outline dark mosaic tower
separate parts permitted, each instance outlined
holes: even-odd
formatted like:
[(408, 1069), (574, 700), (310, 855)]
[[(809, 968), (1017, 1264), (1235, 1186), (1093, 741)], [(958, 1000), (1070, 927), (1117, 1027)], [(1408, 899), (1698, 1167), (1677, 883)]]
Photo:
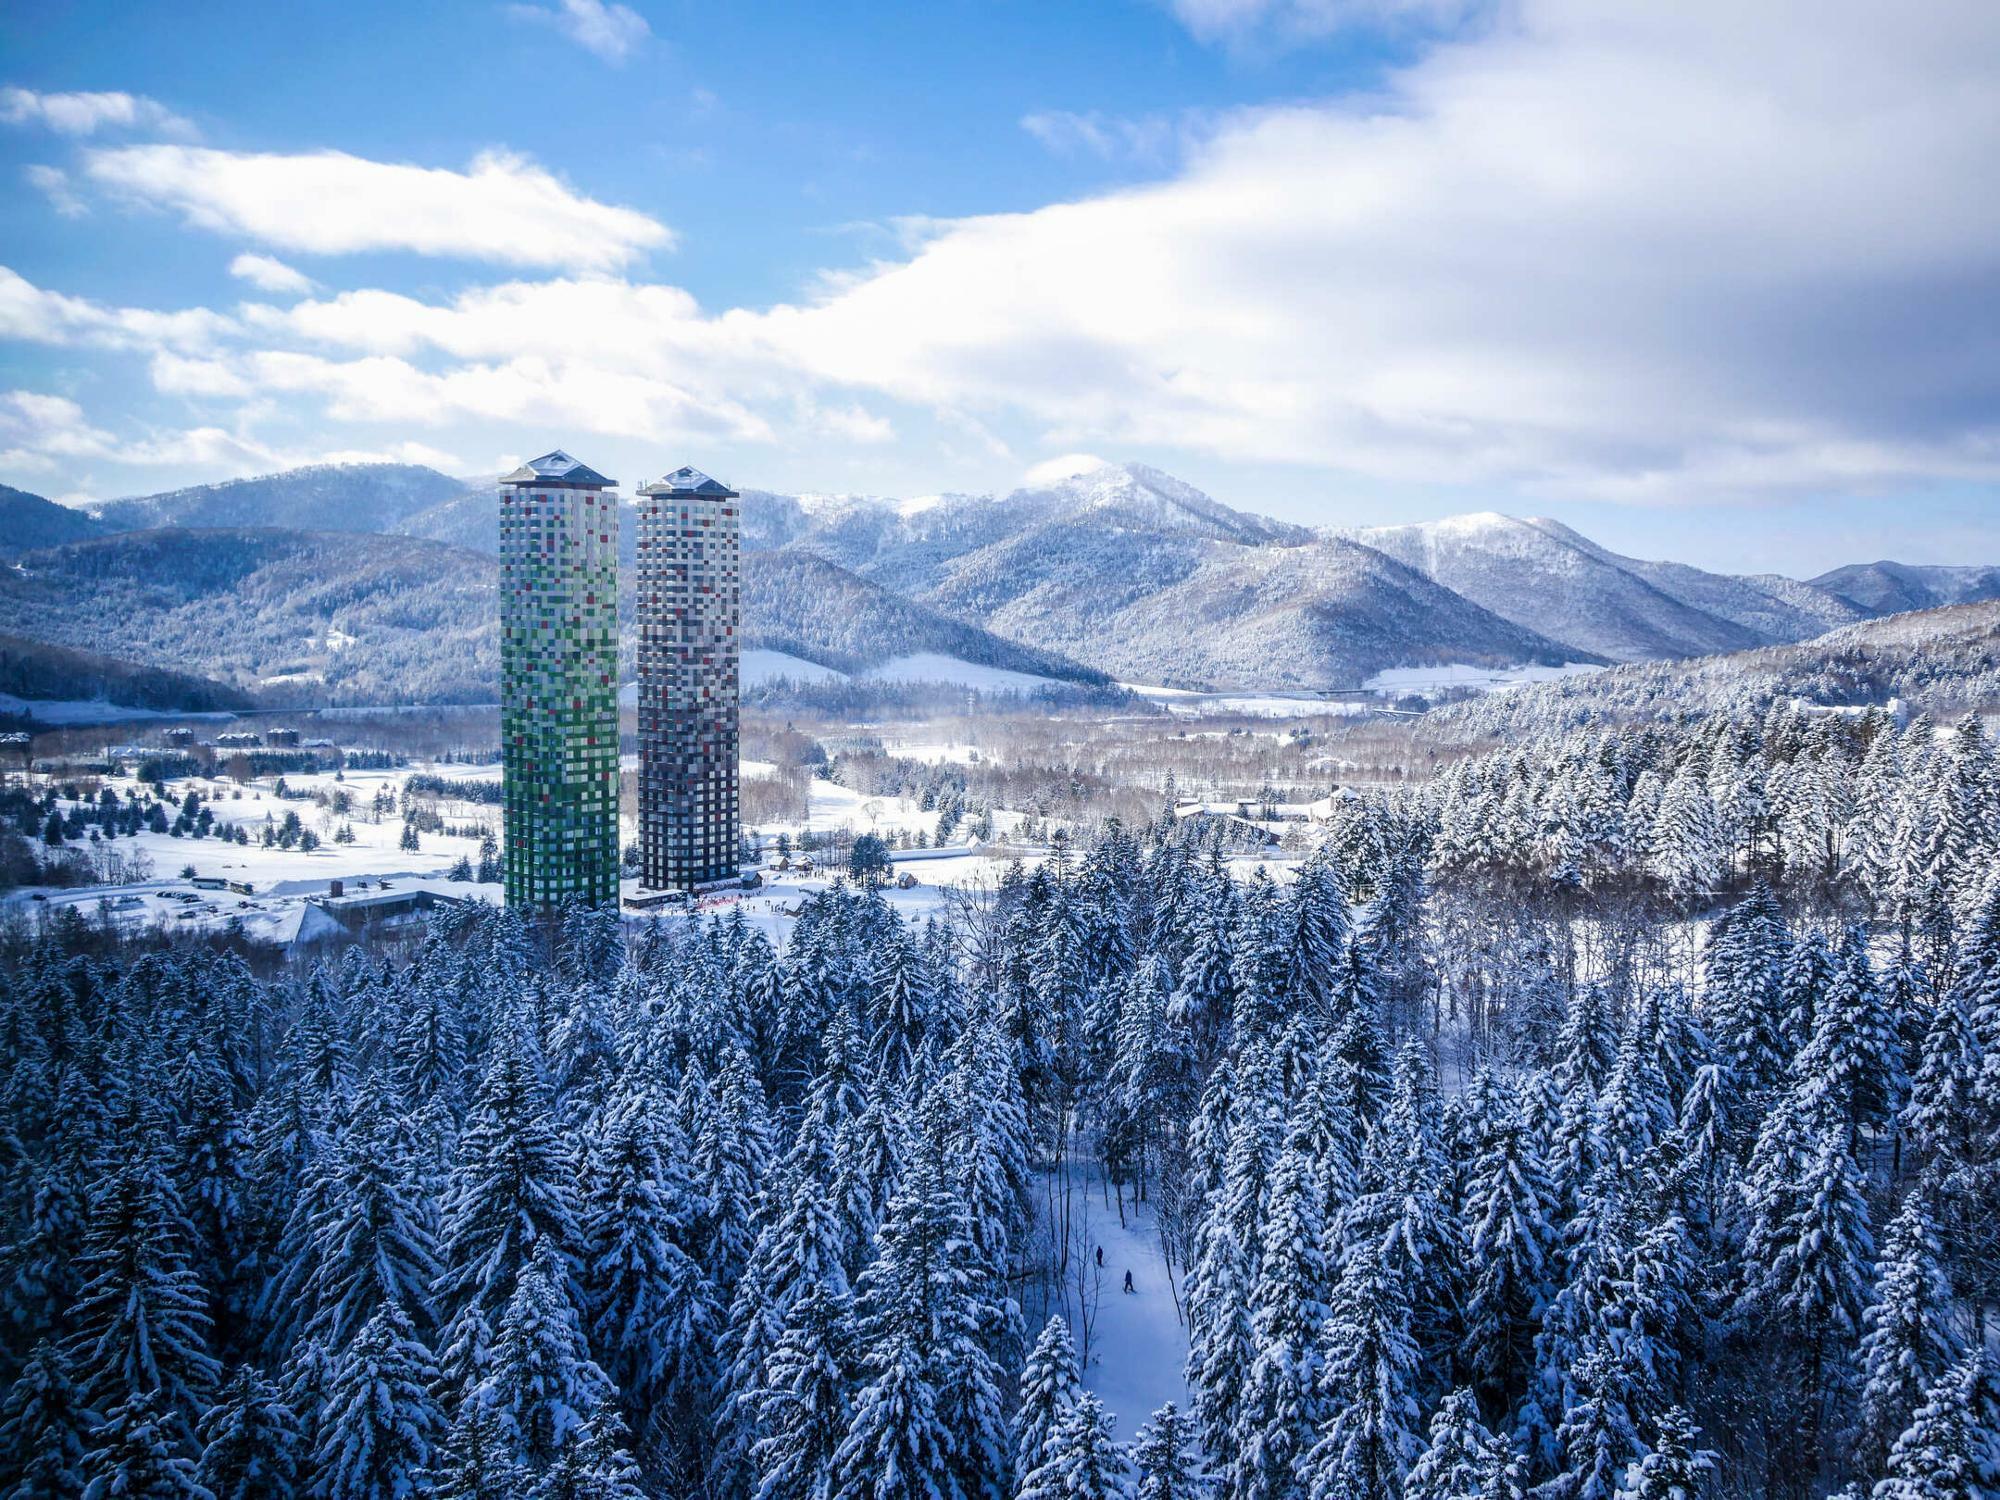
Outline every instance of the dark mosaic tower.
[(696, 470), (683, 468), (640, 490), (637, 557), (639, 805), (642, 886), (656, 890), (685, 890), (735, 877), (739, 871), (738, 777), (741, 574), (738, 494)]
[(574, 896), (592, 904), (615, 902), (618, 896), (617, 713), (617, 581), (618, 509), (613, 482), (560, 450), (529, 462), (500, 481), (502, 741), (504, 781), (504, 890), (508, 904), (544, 908)]

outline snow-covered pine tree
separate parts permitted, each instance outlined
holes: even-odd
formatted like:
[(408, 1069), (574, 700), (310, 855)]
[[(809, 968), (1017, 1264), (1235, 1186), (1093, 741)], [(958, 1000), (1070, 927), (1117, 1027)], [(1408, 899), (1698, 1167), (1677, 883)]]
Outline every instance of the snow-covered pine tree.
[(109, 1412), (102, 1426), (93, 1432), (85, 1466), (86, 1481), (81, 1500), (211, 1500), (196, 1478), (196, 1465), (165, 1392), (156, 1388), (133, 1390)]
[(1023, 1477), (1032, 1474), (1046, 1458), (1049, 1442), (1083, 1390), (1077, 1366), (1073, 1340), (1066, 1320), (1058, 1313), (1050, 1316), (1023, 1367), (1019, 1382), (1020, 1398), (1013, 1422), (1015, 1474)]
[(1697, 1500), (1703, 1489), (1706, 1476), (1715, 1469), (1715, 1454), (1698, 1447), (1699, 1431), (1685, 1407), (1674, 1406), (1663, 1413), (1655, 1425), (1649, 1452), (1628, 1471), (1618, 1492), (1619, 1500)]
[(1978, 1132), (1982, 1050), (1966, 1009), (1955, 994), (1942, 997), (1929, 1015), (1920, 1058), (1899, 1122), (1919, 1160), (1942, 1177), (1954, 1166), (1970, 1162)]
[(1526, 1382), (1535, 1328), (1552, 1290), (1554, 1192), (1541, 1161), (1539, 1144), (1524, 1123), (1510, 1112), (1489, 1127), (1487, 1148), (1472, 1165), (1465, 1216), (1471, 1283), (1465, 1310), (1464, 1361), (1496, 1402), (1508, 1401)]
[(462, 1402), (457, 1418), (438, 1447), (418, 1493), (449, 1500), (524, 1500), (530, 1482), (528, 1473), (515, 1456), (512, 1442), (499, 1414), (480, 1400)]
[(89, 1224), (77, 1270), (81, 1286), (67, 1322), (74, 1330), (67, 1346), (83, 1403), (106, 1413), (140, 1392), (161, 1392), (160, 1405), (133, 1408), (133, 1424), (165, 1420), (185, 1441), (212, 1391), (220, 1369), (207, 1349), (207, 1296), (189, 1262), (190, 1233), (175, 1186), (153, 1150), (139, 1144), (94, 1187)]
[(1890, 1454), (1885, 1478), (1874, 1487), (1872, 1500), (1989, 1500), (2000, 1485), (2000, 1428), (1996, 1428), (1992, 1375), (1976, 1352), (1965, 1357), (1934, 1382), (1905, 1432), (1899, 1436)]
[(1112, 1420), (1095, 1393), (1083, 1391), (1049, 1439), (1042, 1462), (1020, 1481), (1016, 1500), (1127, 1500), (1129, 1489), (1126, 1456), (1112, 1438)]
[(1229, 1491), (1242, 1500), (1297, 1500), (1308, 1492), (1305, 1462), (1325, 1416), (1321, 1379), (1323, 1359), (1320, 1341), (1333, 1279), (1326, 1261), (1319, 1189), (1308, 1136), (1295, 1128), (1273, 1167), (1260, 1262), (1249, 1308), (1254, 1352), (1237, 1413)]
[(1214, 1488), (1205, 1471), (1193, 1422), (1171, 1401), (1155, 1412), (1149, 1422), (1139, 1428), (1130, 1445), (1130, 1455), (1135, 1473), (1134, 1500), (1206, 1500)]
[(937, 1413), (938, 1392), (910, 1330), (898, 1329), (888, 1333), (868, 1355), (868, 1377), (857, 1391), (853, 1414), (835, 1455), (830, 1500), (965, 1500), (965, 1492), (957, 1479), (953, 1439)]
[(581, 1425), (576, 1440), (564, 1448), (528, 1492), (528, 1500), (651, 1500), (639, 1467), (628, 1450), (626, 1427), (615, 1409), (607, 1406), (597, 1410)]
[(1952, 1289), (1941, 1266), (1942, 1246), (1922, 1191), (1911, 1193), (1885, 1232), (1872, 1301), (1864, 1315), (1866, 1330), (1859, 1346), (1862, 1381), (1860, 1411), (1863, 1442), (1879, 1461), (1910, 1423), (1929, 1389), (1964, 1353), (1964, 1341), (1958, 1329)]
[(1483, 1426), (1478, 1402), (1471, 1389), (1459, 1389), (1446, 1397), (1431, 1419), (1426, 1446), (1408, 1472), (1403, 1493), (1404, 1500), (1508, 1500), (1519, 1491), (1513, 1475), (1514, 1455), (1509, 1444)]
[(314, 1458), (314, 1491), (346, 1500), (403, 1500), (415, 1491), (445, 1424), (432, 1392), (439, 1375), (430, 1352), (416, 1335), (407, 1315), (395, 1304), (380, 1305), (351, 1345), (339, 1355), (323, 1399), (325, 1410)]
[(1594, 1341), (1573, 1369), (1576, 1403), (1564, 1412), (1558, 1435), (1563, 1457), (1561, 1471), (1536, 1491), (1537, 1500), (1613, 1500), (1628, 1465), (1645, 1453), (1628, 1405), (1629, 1372), (1609, 1342)]
[(582, 1242), (573, 1172), (553, 1127), (553, 1112), (540, 1071), (538, 1052), (515, 1025), (506, 1025), (496, 1037), (453, 1172), (440, 1246), (443, 1269), (437, 1283), (441, 1313), (450, 1319), (447, 1348), (463, 1341), (462, 1321), (475, 1310), (492, 1325), (513, 1294), (522, 1270), (546, 1241), (555, 1253), (551, 1262), (567, 1296)]
[(1329, 1419), (1308, 1459), (1313, 1500), (1338, 1500), (1355, 1495), (1399, 1498), (1407, 1470), (1423, 1446), (1416, 1430), (1418, 1410), (1414, 1394), (1418, 1351), (1409, 1333), (1410, 1313), (1403, 1284), (1375, 1245), (1366, 1242), (1353, 1247), (1336, 1289), (1324, 1336), (1323, 1392)]
[(615, 1393), (615, 1388), (593, 1360), (574, 1306), (563, 1287), (564, 1273), (556, 1248), (545, 1240), (523, 1271), (496, 1327), (489, 1368), (474, 1397), (498, 1412), (518, 1456), (530, 1469), (538, 1472), (573, 1442), (583, 1422)]
[(396, 1123), (372, 1088), (363, 1091), (363, 1106), (332, 1156), (333, 1190), (315, 1224), (313, 1238), (318, 1264), (314, 1285), (314, 1313), (305, 1331), (332, 1348), (345, 1348), (381, 1304), (400, 1305), (421, 1333), (430, 1327), (429, 1292), (439, 1273), (434, 1209), (412, 1177), (412, 1165), (398, 1147)]
[(714, 1337), (717, 1318), (711, 1285), (687, 1250), (698, 1210), (686, 1173), (686, 1146), (669, 1111), (649, 1090), (637, 1088), (613, 1107), (612, 1117), (595, 1143), (589, 1191), (581, 1214), (581, 1229), (587, 1257), (584, 1282), (592, 1345), (633, 1413), (697, 1408), (704, 1362), (699, 1351)]
[(83, 1463), (90, 1432), (98, 1419), (83, 1406), (63, 1350), (45, 1339), (37, 1344), (0, 1406), (0, 1496), (7, 1500), (74, 1500), (84, 1485)]
[(821, 1283), (812, 1285), (788, 1308), (784, 1327), (770, 1353), (756, 1411), (758, 1434), (750, 1456), (757, 1478), (755, 1500), (823, 1500), (832, 1490), (836, 1455), (850, 1425), (854, 1354), (847, 1321), (848, 1299)]
[(237, 1370), (200, 1421), (197, 1436), (202, 1449), (196, 1480), (218, 1500), (292, 1500), (301, 1476), (301, 1438), (297, 1417), (272, 1381), (247, 1364)]

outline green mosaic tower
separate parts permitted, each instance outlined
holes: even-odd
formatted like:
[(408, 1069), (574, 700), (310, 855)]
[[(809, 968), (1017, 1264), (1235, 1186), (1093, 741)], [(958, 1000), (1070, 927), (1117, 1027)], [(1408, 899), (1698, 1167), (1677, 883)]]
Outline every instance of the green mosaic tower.
[(508, 905), (545, 909), (574, 897), (591, 904), (615, 903), (618, 893), (617, 549), (619, 519), (615, 483), (559, 450), (529, 462), (500, 481), (502, 740), (504, 780), (504, 889)]

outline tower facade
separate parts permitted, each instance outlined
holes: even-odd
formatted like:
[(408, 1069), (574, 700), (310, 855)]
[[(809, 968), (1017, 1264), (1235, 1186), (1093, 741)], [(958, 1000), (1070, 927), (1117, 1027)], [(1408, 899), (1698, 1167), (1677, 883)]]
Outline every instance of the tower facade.
[(640, 490), (636, 593), (641, 881), (654, 890), (685, 890), (735, 877), (739, 871), (739, 668), (741, 585), (739, 496), (724, 485), (689, 467)]
[(502, 742), (504, 782), (504, 885), (507, 904), (547, 908), (574, 896), (595, 905), (618, 898), (617, 548), (619, 523), (615, 483), (558, 449), (505, 476), (500, 483)]

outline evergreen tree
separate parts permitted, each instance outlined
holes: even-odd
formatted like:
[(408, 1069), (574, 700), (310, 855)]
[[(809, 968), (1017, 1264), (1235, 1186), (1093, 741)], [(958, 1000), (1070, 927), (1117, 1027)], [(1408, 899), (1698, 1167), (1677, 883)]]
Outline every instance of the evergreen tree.
[(189, 1264), (190, 1231), (173, 1184), (152, 1153), (142, 1147), (98, 1185), (78, 1270), (81, 1286), (70, 1320), (75, 1331), (68, 1346), (84, 1403), (106, 1412), (142, 1392), (160, 1392), (159, 1405), (132, 1408), (133, 1423), (164, 1421), (186, 1438), (214, 1385), (219, 1368), (207, 1350), (206, 1294)]
[(1206, 1500), (1213, 1489), (1203, 1469), (1194, 1424), (1170, 1401), (1153, 1414), (1152, 1419), (1135, 1433), (1131, 1448), (1131, 1459), (1135, 1473), (1134, 1500)]
[(1937, 1230), (1921, 1194), (1912, 1192), (1885, 1233), (1873, 1301), (1864, 1314), (1866, 1329), (1860, 1347), (1862, 1370), (1861, 1416), (1864, 1440), (1879, 1459), (1908, 1425), (1927, 1391), (1963, 1355), (1963, 1342), (1955, 1322), (1952, 1290), (1940, 1264), (1942, 1253)]
[(1329, 1417), (1309, 1458), (1313, 1500), (1337, 1500), (1350, 1495), (1378, 1496), (1393, 1500), (1402, 1495), (1405, 1473), (1422, 1446), (1416, 1431), (1417, 1407), (1413, 1392), (1418, 1351), (1409, 1334), (1409, 1312), (1402, 1284), (1373, 1246), (1364, 1244), (1353, 1251), (1338, 1284), (1326, 1330), (1322, 1386)]
[(636, 1092), (619, 1108), (599, 1144), (581, 1227), (588, 1258), (585, 1280), (593, 1345), (633, 1413), (648, 1412), (677, 1401), (690, 1408), (699, 1401), (703, 1346), (715, 1336), (714, 1290), (688, 1251), (699, 1209), (685, 1171), (686, 1147), (667, 1112), (646, 1092)]
[(188, 1454), (177, 1417), (168, 1408), (167, 1392), (157, 1388), (134, 1390), (112, 1410), (103, 1425), (93, 1433), (85, 1470), (87, 1478), (81, 1500), (212, 1500), (208, 1491), (197, 1481), (195, 1460)]
[(495, 1331), (491, 1362), (474, 1398), (495, 1409), (519, 1456), (529, 1468), (539, 1470), (573, 1442), (580, 1426), (615, 1390), (592, 1358), (574, 1307), (562, 1286), (563, 1274), (553, 1246), (545, 1243), (523, 1270)]
[(1473, 1170), (1466, 1216), (1472, 1282), (1465, 1312), (1464, 1358), (1493, 1396), (1503, 1397), (1518, 1390), (1525, 1377), (1535, 1327), (1550, 1295), (1553, 1190), (1541, 1165), (1537, 1144), (1524, 1124), (1511, 1116), (1496, 1123)]
[(1697, 1447), (1699, 1432), (1684, 1407), (1672, 1407), (1663, 1414), (1655, 1430), (1650, 1450), (1629, 1472), (1619, 1492), (1621, 1500), (1696, 1500), (1704, 1486), (1704, 1479), (1715, 1468), (1714, 1454)]
[(338, 1359), (324, 1397), (325, 1413), (314, 1458), (316, 1490), (348, 1500), (401, 1500), (412, 1493), (429, 1461), (443, 1422), (431, 1391), (439, 1376), (430, 1352), (416, 1336), (406, 1314), (397, 1306), (384, 1303)]
[(1889, 1455), (1886, 1477), (1874, 1487), (1873, 1500), (1986, 1500), (2000, 1484), (2000, 1431), (1996, 1431), (1989, 1377), (1977, 1353), (1968, 1356), (1938, 1378)]
[(1112, 1422), (1096, 1394), (1086, 1391), (1079, 1396), (1049, 1440), (1042, 1463), (1023, 1479), (1017, 1494), (1020, 1500), (1124, 1500), (1129, 1494), (1126, 1458), (1112, 1439)]
[(626, 1448), (626, 1428), (615, 1410), (605, 1408), (592, 1415), (581, 1427), (576, 1440), (564, 1449), (529, 1492), (529, 1500), (649, 1500), (639, 1468)]
[(1315, 1441), (1323, 1419), (1321, 1329), (1327, 1317), (1330, 1280), (1323, 1247), (1324, 1231), (1319, 1212), (1320, 1191), (1305, 1140), (1296, 1133), (1279, 1157), (1272, 1176), (1261, 1262), (1252, 1297), (1251, 1320), (1255, 1351), (1238, 1414), (1230, 1492), (1247, 1500), (1291, 1500), (1306, 1493), (1305, 1456)]
[(553, 1129), (552, 1111), (533, 1055), (516, 1030), (508, 1027), (497, 1040), (454, 1167), (440, 1249), (444, 1269), (438, 1280), (439, 1300), (455, 1321), (447, 1345), (463, 1341), (463, 1321), (475, 1310), (491, 1324), (512, 1295), (523, 1268), (546, 1242), (555, 1252), (554, 1269), (568, 1296), (570, 1269), (581, 1240), (572, 1174)]
[(429, 1326), (429, 1291), (438, 1274), (438, 1253), (431, 1206), (425, 1199), (397, 1145), (394, 1124), (371, 1102), (360, 1114), (332, 1157), (333, 1191), (315, 1225), (314, 1240), (318, 1265), (313, 1292), (315, 1309), (306, 1331), (335, 1349), (349, 1344), (378, 1308), (388, 1303), (402, 1308), (420, 1326)]
[(869, 1354), (869, 1377), (858, 1391), (851, 1421), (835, 1455), (832, 1494), (835, 1500), (959, 1500), (965, 1493), (956, 1480), (955, 1445), (938, 1414), (938, 1390), (926, 1370), (926, 1362), (909, 1331), (897, 1331)]
[(1460, 1389), (1445, 1398), (1431, 1420), (1427, 1445), (1411, 1468), (1405, 1483), (1404, 1500), (1506, 1500), (1515, 1490), (1512, 1473), (1513, 1455), (1505, 1440), (1494, 1435), (1481, 1422), (1478, 1402), (1470, 1390)]
[(1563, 1456), (1562, 1471), (1535, 1492), (1539, 1500), (1613, 1500), (1628, 1464), (1644, 1454), (1628, 1404), (1629, 1374), (1610, 1345), (1595, 1343), (1577, 1364), (1572, 1375), (1578, 1400), (1564, 1413), (1558, 1436)]
[(1033, 1348), (1020, 1377), (1020, 1401), (1013, 1421), (1015, 1473), (1024, 1477), (1036, 1472), (1046, 1457), (1049, 1443), (1083, 1390), (1069, 1327), (1060, 1314), (1052, 1314)]
[(498, 1413), (480, 1400), (463, 1401), (457, 1419), (436, 1454), (419, 1493), (448, 1500), (525, 1500), (530, 1477), (515, 1456), (511, 1439)]
[(297, 1493), (301, 1459), (298, 1419), (273, 1382), (246, 1365), (224, 1386), (198, 1426), (201, 1456), (197, 1472), (198, 1482), (218, 1500), (287, 1500)]
[(83, 1407), (63, 1351), (45, 1339), (37, 1345), (0, 1406), (0, 1498), (16, 1500), (75, 1500), (83, 1488), (86, 1435), (95, 1424), (92, 1414)]
[(757, 1409), (759, 1432), (751, 1454), (757, 1475), (756, 1500), (822, 1500), (831, 1492), (837, 1454), (850, 1422), (853, 1352), (846, 1322), (847, 1300), (822, 1284), (813, 1286), (789, 1309), (784, 1330), (771, 1351)]

